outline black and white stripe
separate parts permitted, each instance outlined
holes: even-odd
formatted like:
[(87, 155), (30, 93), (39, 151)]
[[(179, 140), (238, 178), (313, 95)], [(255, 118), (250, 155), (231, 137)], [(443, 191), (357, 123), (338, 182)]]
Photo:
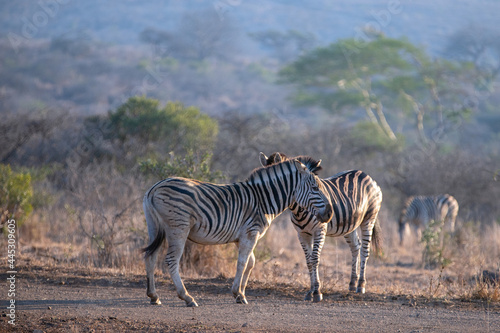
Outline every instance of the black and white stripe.
[(417, 234), (419, 240), (421, 239), (422, 231), (428, 226), (431, 221), (439, 221), (441, 227), (443, 227), (448, 220), (450, 224), (450, 230), (453, 232), (455, 228), (455, 223), (459, 208), (457, 200), (452, 196), (448, 194), (441, 194), (443, 195), (427, 196), (412, 196), (407, 199), (400, 215), (399, 222), (399, 228), (400, 242), (402, 245), (405, 234), (407, 234), (410, 228), (413, 228)]
[[(380, 228), (377, 218), (382, 203), (382, 193), (376, 182), (368, 175), (362, 171), (356, 170), (349, 170), (320, 181), (330, 197), (334, 212), (332, 220), (326, 224), (320, 221), (297, 201), (290, 206), (292, 213), (292, 221), (298, 233), (298, 237), (304, 251), (310, 275), (311, 285), (310, 289), (306, 295), (305, 300), (322, 301), (318, 268), (320, 259), (320, 255), (326, 236), (334, 237), (343, 236), (349, 245), (352, 253), (352, 272), (348, 290), (364, 293), (366, 284), (365, 271), (366, 265), (370, 252), (370, 245), (373, 238), (373, 245), (378, 249), (379, 245)], [(287, 159), (286, 155), (279, 153), (272, 154), (269, 158), (261, 153), (261, 163), (266, 166)], [(308, 166), (312, 172), (318, 172), (321, 168), (318, 163), (313, 163), (302, 157), (295, 157)], [(361, 231), (361, 242), (356, 231)]]
[(144, 249), (147, 275), (147, 292), (152, 304), (160, 304), (159, 298), (156, 292), (154, 280), (154, 272), (158, 250), (166, 238), (168, 245), (166, 262), (179, 297), (184, 300), (188, 306), (197, 306), (195, 300), (188, 294), (179, 274), (179, 262), (187, 239), (202, 244), (222, 244), (234, 242), (238, 245), (239, 251), (236, 275), (232, 288), (232, 292), (238, 303), (247, 303), (245, 296), (245, 288), (251, 271), (255, 262), (253, 251), (258, 240), (265, 234), (273, 219), (285, 210), (294, 201), (299, 202), (313, 212), (317, 218), (326, 222), (330, 220), (332, 215), (332, 207), (325, 189), (317, 176), (298, 160), (292, 160), (255, 170), (246, 181), (227, 185), (219, 185), (183, 178), (169, 178), (155, 184), (146, 194), (143, 201), (143, 206), (147, 222), (150, 241), (150, 245)]

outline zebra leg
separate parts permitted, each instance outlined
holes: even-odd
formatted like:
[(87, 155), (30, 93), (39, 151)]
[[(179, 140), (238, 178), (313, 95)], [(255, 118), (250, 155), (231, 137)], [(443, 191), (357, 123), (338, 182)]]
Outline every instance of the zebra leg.
[(307, 293), (304, 299), (306, 301), (311, 301), (313, 298), (313, 293), (315, 289), (314, 286), (313, 269), (311, 260), (311, 256), (313, 244), (313, 240), (312, 235), (306, 233), (298, 232), (298, 237), (304, 253), (309, 274), (310, 278), (310, 289)]
[[(161, 303), (155, 287), (154, 273), (156, 266), (158, 254), (160, 249), (159, 248), (150, 255), (145, 257), (145, 263), (147, 282), (147, 295), (150, 299), (151, 304), (156, 305), (160, 305)], [(153, 219), (147, 205), (144, 205), (144, 210), (147, 222), (148, 232), (150, 243), (155, 239), (157, 233), (157, 229)]]
[(417, 228), (415, 232), (417, 236), (417, 242), (419, 243), (423, 241), (422, 236), (422, 228)]
[(311, 286), (312, 290), (313, 302), (318, 302), (322, 301), (323, 297), (321, 291), (321, 284), (319, 276), (319, 267), (320, 257), (321, 251), (325, 241), (326, 231), (326, 223), (323, 226), (316, 229), (314, 233), (313, 249), (310, 256), (311, 272)]
[(366, 266), (370, 253), (370, 247), (373, 229), (376, 220), (369, 220), (361, 225), (361, 234), (362, 240), (361, 253), (360, 274), (360, 278), (358, 284), (356, 292), (359, 293), (365, 293), (366, 282), (365, 271)]
[(242, 290), (244, 295), (245, 293), (246, 288), (251, 272), (255, 265), (255, 256), (253, 252), (254, 251), (252, 251), (249, 257), (248, 263), (242, 279)]
[(182, 255), (187, 237), (187, 235), (184, 237), (180, 237), (176, 239), (175, 237), (168, 237), (168, 250), (167, 255), (165, 260), (168, 266), (170, 274), (176, 289), (179, 298), (185, 301), (188, 307), (197, 307), (198, 305), (194, 299), (187, 291), (180, 276), (179, 267), (180, 259)]
[(455, 226), (456, 220), (456, 216), (452, 216), (450, 219), (450, 230), (452, 234), (455, 232)]
[(349, 285), (349, 291), (356, 291), (356, 285), (358, 284), (359, 274), (358, 268), (359, 264), (360, 250), (360, 243), (358, 235), (355, 229), (354, 231), (344, 236), (345, 239), (349, 246), (351, 250), (352, 256), (352, 264), (351, 277)]
[(162, 303), (161, 302), (158, 295), (156, 291), (154, 277), (154, 272), (156, 265), (157, 258), (159, 251), (156, 251), (151, 255), (145, 258), (145, 263), (147, 275), (147, 296), (150, 298), (151, 304), (155, 305), (159, 305)]
[[(232, 293), (236, 300), (236, 303), (244, 304), (248, 304), (245, 295), (244, 277), (243, 276), (249, 266), (249, 262), (254, 263), (256, 258), (253, 256), (253, 251), (258, 239), (257, 235), (245, 235), (246, 237), (240, 240), (238, 244), (239, 249), (237, 267), (235, 278), (232, 287)], [(251, 270), (251, 269), (247, 271), (249, 276)], [(254, 259), (250, 259), (251, 256)], [(248, 280), (248, 276), (246, 277)]]

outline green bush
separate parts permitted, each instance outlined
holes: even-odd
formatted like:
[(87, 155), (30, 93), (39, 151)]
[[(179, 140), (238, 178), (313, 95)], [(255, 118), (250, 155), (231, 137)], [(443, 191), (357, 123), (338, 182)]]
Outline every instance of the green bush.
[(30, 173), (18, 172), (13, 172), (10, 165), (4, 165), (0, 164), (0, 207), (1, 219), (0, 223), (3, 225), (9, 218), (14, 218), (19, 226), (29, 215), (33, 209), (32, 205), (33, 191), (31, 183), (31, 177)]
[(444, 253), (445, 249), (443, 229), (442, 221), (434, 221), (433, 219), (425, 229), (422, 234), (422, 243), (424, 244), (423, 259), (424, 266), (431, 269), (436, 267), (440, 267), (444, 268), (450, 265), (452, 262), (450, 258), (445, 257)]
[(109, 117), (112, 136), (122, 141), (134, 138), (144, 144), (154, 142), (160, 142), (164, 152), (194, 149), (198, 151), (209, 151), (213, 149), (218, 132), (218, 125), (216, 121), (195, 107), (186, 107), (181, 103), (168, 102), (162, 109), (158, 100), (142, 97), (132, 97), (114, 112), (110, 112)]

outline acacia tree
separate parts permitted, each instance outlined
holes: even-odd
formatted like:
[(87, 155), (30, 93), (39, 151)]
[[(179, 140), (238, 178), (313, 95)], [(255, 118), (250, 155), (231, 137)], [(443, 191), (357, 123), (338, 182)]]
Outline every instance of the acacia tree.
[[(470, 106), (462, 102), (469, 92), (467, 87), (470, 82), (467, 78), (468, 67), (465, 63), (447, 61), (443, 59), (433, 60), (423, 51), (405, 39), (394, 39), (375, 34), (370, 41), (362, 41), (355, 39), (345, 39), (325, 47), (318, 48), (304, 55), (294, 62), (283, 68), (279, 73), (279, 82), (286, 84), (293, 84), (297, 89), (292, 101), (298, 106), (318, 106), (332, 113), (339, 113), (345, 110), (355, 111), (363, 109), (370, 124), (392, 141), (398, 141), (393, 128), (395, 122), (415, 123), (421, 143), (425, 143), (430, 132), (438, 128), (444, 130), (446, 121), (464, 115), (470, 110)], [(430, 124), (433, 130), (425, 130), (424, 123)], [(408, 119), (412, 114), (416, 115), (416, 121)]]
[(300, 58), (284, 68), (279, 72), (280, 82), (295, 84), (298, 90), (293, 99), (296, 104), (305, 106), (310, 105), (320, 106), (330, 112), (339, 112), (343, 109), (362, 107), (370, 121), (381, 129), (391, 140), (397, 140), (393, 130), (387, 121), (380, 93), (380, 89), (386, 81), (408, 76), (412, 69), (412, 55), (420, 53), (414, 46), (403, 40), (396, 40), (379, 37), (369, 42), (364, 42), (353, 39), (342, 40), (327, 47), (318, 48)]
[(474, 80), (475, 72), (473, 67), (468, 63), (455, 62), (444, 59), (435, 59), (420, 63), (415, 76), (402, 81), (396, 80), (387, 84), (388, 92), (385, 98), (392, 98), (393, 106), (402, 111), (404, 116), (415, 115), (415, 125), (420, 143), (426, 146), (433, 145), (458, 127), (464, 119), (468, 118), (475, 107), (468, 102), (469, 97), (474, 94)]

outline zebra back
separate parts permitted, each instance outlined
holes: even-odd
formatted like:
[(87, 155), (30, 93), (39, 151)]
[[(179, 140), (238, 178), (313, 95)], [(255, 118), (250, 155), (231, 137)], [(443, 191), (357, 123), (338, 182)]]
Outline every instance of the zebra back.
[(327, 235), (343, 235), (356, 229), (364, 220), (376, 218), (380, 209), (382, 200), (382, 193), (380, 188), (376, 182), (367, 174), (360, 170), (345, 171), (323, 180), (330, 193), (332, 204), (338, 208), (334, 212), (334, 217), (328, 226)]
[(404, 228), (404, 225), (411, 224), (418, 228), (424, 228), (428, 225), (430, 221), (436, 221), (443, 222), (447, 219), (451, 219), (453, 227), (458, 211), (459, 207), (458, 203), (454, 197), (448, 194), (440, 194), (442, 195), (428, 196), (411, 196), (406, 201), (399, 218), (400, 229)]

